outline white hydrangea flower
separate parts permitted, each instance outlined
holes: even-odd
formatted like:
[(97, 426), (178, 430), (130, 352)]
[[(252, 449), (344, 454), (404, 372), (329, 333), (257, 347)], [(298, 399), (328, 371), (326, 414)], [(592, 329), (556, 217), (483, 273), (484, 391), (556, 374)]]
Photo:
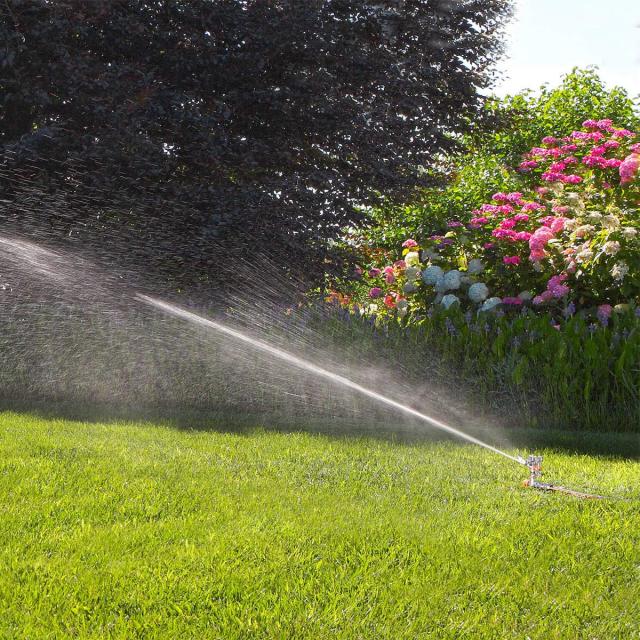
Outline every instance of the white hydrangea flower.
[(484, 283), (478, 282), (470, 286), (468, 291), (468, 295), (471, 301), (475, 303), (480, 303), (487, 299), (489, 295), (489, 289)]
[(468, 261), (467, 272), (470, 274), (478, 274), (484, 271), (484, 265), (481, 259), (475, 258)]
[(576, 192), (569, 192), (565, 194), (566, 198), (571, 205), (574, 206), (582, 202), (580, 194)]
[(596, 222), (596, 223), (603, 219), (603, 214), (599, 212), (591, 212), (587, 215), (587, 219), (591, 222)]
[(439, 279), (443, 277), (443, 271), (441, 267), (434, 265), (432, 265), (423, 270), (422, 274), (422, 278), (426, 285), (435, 285)]
[(565, 219), (564, 230), (565, 230), (569, 232), (575, 231), (578, 227), (580, 222), (576, 219), (567, 219), (566, 221)]
[(630, 227), (624, 227), (622, 230), (622, 235), (627, 239), (631, 239), (635, 238), (638, 232), (636, 228)]
[(419, 277), (421, 272), (418, 268), (414, 266), (410, 266), (405, 270), (405, 274), (408, 280), (411, 281), (415, 280)]
[(371, 314), (376, 313), (378, 310), (378, 305), (374, 303), (370, 304), (369, 304), (367, 308), (367, 312)]
[(585, 262), (589, 260), (593, 257), (593, 251), (589, 248), (585, 248), (576, 254), (575, 258), (576, 262), (580, 263)]
[(480, 311), (486, 312), (494, 309), (503, 302), (500, 297), (492, 297), (485, 301), (480, 309)]
[(607, 241), (603, 246), (603, 250), (606, 255), (612, 256), (618, 253), (620, 249), (620, 243), (617, 241)]
[(456, 270), (451, 270), (444, 275), (444, 285), (447, 290), (456, 290), (460, 288), (461, 284), (461, 273)]
[(443, 297), (440, 303), (441, 305), (447, 309), (451, 307), (454, 304), (459, 304), (459, 299), (456, 295), (452, 294), (448, 294)]
[(586, 237), (592, 234), (595, 229), (594, 225), (582, 225), (577, 228), (574, 232), (576, 237)]
[(629, 266), (624, 262), (617, 262), (611, 270), (611, 274), (614, 279), (618, 281), (622, 281), (629, 272)]
[(414, 266), (419, 264), (420, 262), (420, 258), (418, 252), (414, 251), (412, 251), (407, 253), (404, 259), (407, 266)]
[(602, 218), (602, 223), (605, 228), (609, 230), (614, 230), (620, 227), (620, 220), (614, 215), (607, 215)]
[(615, 305), (613, 309), (615, 313), (616, 313), (620, 314), (625, 313), (631, 309), (631, 305), (627, 303), (620, 303)]
[(412, 282), (406, 282), (403, 287), (403, 291), (405, 294), (409, 294), (413, 293), (418, 290), (417, 289), (417, 285)]

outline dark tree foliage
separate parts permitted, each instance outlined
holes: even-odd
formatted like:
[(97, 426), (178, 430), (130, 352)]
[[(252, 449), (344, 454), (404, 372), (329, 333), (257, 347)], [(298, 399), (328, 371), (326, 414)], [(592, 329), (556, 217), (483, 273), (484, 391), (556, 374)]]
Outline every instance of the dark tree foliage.
[(509, 13), (509, 0), (0, 0), (0, 177), (3, 223), (26, 233), (70, 237), (108, 253), (117, 249), (134, 263), (147, 264), (186, 285), (193, 278), (217, 281), (226, 276), (224, 257), (268, 252), (278, 265), (313, 279), (325, 268), (332, 240), (344, 226), (362, 221), (362, 206), (375, 204), (381, 197), (400, 198), (423, 181), (424, 171), (468, 126), (481, 101), (477, 90), (487, 85), (500, 46), (499, 29)]

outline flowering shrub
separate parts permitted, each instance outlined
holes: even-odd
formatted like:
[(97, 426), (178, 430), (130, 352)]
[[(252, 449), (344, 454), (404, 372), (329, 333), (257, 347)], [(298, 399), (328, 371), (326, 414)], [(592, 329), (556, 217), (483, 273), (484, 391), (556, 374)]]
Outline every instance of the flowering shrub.
[(490, 201), (473, 210), (465, 219), (450, 219), (439, 233), (429, 236), (420, 243), (411, 238), (403, 242), (403, 259), (371, 266), (362, 276), (366, 287), (358, 289), (355, 301), (376, 313), (393, 311), (403, 318), (411, 308), (420, 309), (435, 303), (447, 308), (458, 305), (487, 311), (498, 307), (515, 308), (526, 306), (571, 315), (578, 309), (597, 306), (599, 319), (608, 319), (613, 310), (623, 311), (636, 306), (640, 300), (640, 143), (635, 132), (615, 127), (609, 119), (584, 121), (582, 129), (562, 138), (549, 136), (526, 154), (518, 170), (527, 177), (531, 186), (522, 192), (495, 193)]
[(615, 314), (603, 325), (597, 318), (579, 314), (550, 322), (548, 316), (528, 309), (515, 313), (475, 313), (470, 310), (448, 309), (436, 304), (413, 323), (379, 322), (373, 317), (356, 315), (337, 304), (323, 305), (311, 327), (327, 338), (346, 361), (374, 363), (384, 368), (389, 363), (402, 363), (402, 378), (410, 385), (430, 384), (457, 390), (462, 403), (467, 400), (478, 416), (485, 411), (506, 426), (544, 426), (550, 428), (640, 432), (640, 326), (633, 314)]

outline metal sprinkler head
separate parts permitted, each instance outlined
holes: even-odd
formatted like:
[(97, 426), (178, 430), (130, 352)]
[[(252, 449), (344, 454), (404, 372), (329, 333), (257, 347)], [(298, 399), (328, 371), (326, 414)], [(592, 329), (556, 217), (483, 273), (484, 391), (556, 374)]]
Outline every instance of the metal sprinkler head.
[(525, 485), (536, 488), (546, 488), (545, 484), (539, 481), (542, 475), (542, 465), (543, 457), (541, 456), (529, 455), (524, 464), (529, 468), (529, 479), (525, 481)]

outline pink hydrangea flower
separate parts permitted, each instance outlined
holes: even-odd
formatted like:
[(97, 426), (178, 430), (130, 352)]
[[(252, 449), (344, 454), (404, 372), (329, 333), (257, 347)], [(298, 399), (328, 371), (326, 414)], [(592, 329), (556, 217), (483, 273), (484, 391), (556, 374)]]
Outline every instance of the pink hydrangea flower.
[(582, 160), (583, 164), (589, 167), (606, 168), (606, 164), (607, 160), (604, 158), (599, 156), (585, 155)]
[(374, 299), (380, 297), (383, 293), (381, 288), (379, 287), (374, 287), (369, 290), (369, 296)]
[(617, 138), (623, 138), (627, 137), (630, 138), (635, 137), (635, 133), (626, 129), (619, 129), (621, 130), (616, 130), (612, 132), (612, 137)]
[(499, 192), (492, 195), (492, 200), (498, 201), (498, 202), (507, 200), (507, 194), (506, 194), (502, 192)]
[(507, 305), (518, 306), (523, 304), (523, 300), (521, 298), (517, 297), (505, 297), (503, 298), (502, 299), (502, 303)]
[(619, 167), (620, 180), (620, 184), (624, 185), (632, 182), (640, 166), (640, 154), (636, 153), (633, 153), (626, 157)]
[(554, 237), (553, 231), (547, 227), (543, 226), (536, 229), (530, 239), (529, 243), (531, 248), (533, 249), (538, 247), (542, 247)]
[(551, 221), (550, 228), (552, 232), (557, 233), (561, 232), (564, 228), (566, 220), (564, 217), (556, 217)]
[(516, 256), (507, 256), (503, 257), (503, 263), (506, 265), (516, 265), (516, 266), (520, 264), (521, 260), (519, 256), (515, 255)]
[(521, 222), (526, 222), (528, 221), (530, 217), (528, 214), (524, 213), (520, 213), (513, 216), (512, 220), (516, 222), (516, 223)]
[(448, 221), (447, 224), (448, 228), (455, 228), (462, 227), (463, 225), (461, 222), (457, 221)]
[(386, 266), (383, 271), (386, 283), (388, 284), (392, 284), (394, 283), (396, 279), (393, 266)]
[(409, 238), (402, 243), (402, 247), (405, 248), (412, 248), (418, 246), (418, 243), (413, 239)]
[(512, 229), (516, 226), (517, 222), (515, 219), (511, 218), (506, 218), (502, 220), (500, 224), (500, 228), (505, 229)]
[(560, 179), (564, 182), (568, 184), (578, 184), (582, 182), (583, 180), (581, 176), (574, 174), (570, 174), (572, 175), (564, 176)]
[(401, 270), (406, 268), (406, 262), (403, 260), (398, 260), (393, 263), (393, 266), (397, 269)]
[(544, 249), (538, 248), (533, 248), (530, 252), (529, 260), (532, 262), (539, 262), (545, 258), (547, 254)]
[(529, 239), (530, 254), (529, 259), (534, 262), (537, 262), (541, 260), (546, 256), (545, 247), (548, 241), (554, 237), (554, 232), (549, 228), (544, 226), (539, 228), (533, 233)]
[(368, 273), (370, 277), (375, 277), (379, 276), (382, 272), (381, 269), (377, 268), (371, 268)]
[(590, 138), (590, 134), (580, 131), (575, 131), (571, 133), (571, 138), (575, 140), (587, 140)]
[(498, 239), (504, 239), (510, 241), (515, 241), (517, 233), (510, 229), (497, 228), (492, 231), (492, 236)]

